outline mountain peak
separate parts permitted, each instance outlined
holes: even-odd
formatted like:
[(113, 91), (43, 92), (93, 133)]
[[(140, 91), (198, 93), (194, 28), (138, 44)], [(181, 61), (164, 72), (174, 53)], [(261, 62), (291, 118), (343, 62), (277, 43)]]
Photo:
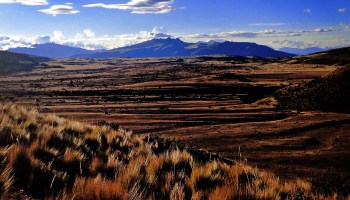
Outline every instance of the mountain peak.
[(170, 43), (186, 43), (184, 42), (178, 38), (174, 38), (169, 37), (165, 38), (155, 38), (151, 40), (145, 42), (155, 42)]
[(91, 51), (75, 47), (71, 47), (53, 43), (39, 44), (32, 46), (35, 48), (20, 48), (10, 49), (9, 51), (17, 53), (22, 53), (46, 57), (55, 58), (80, 57), (78, 58), (102, 58), (125, 57), (132, 57), (136, 58), (147, 57), (161, 57), (184, 56), (218, 55), (241, 56), (266, 57), (289, 57), (294, 55), (279, 51), (263, 45), (259, 45), (255, 43), (222, 41), (222, 43), (215, 41), (211, 41), (207, 43), (187, 43), (178, 38), (166, 37), (168, 38), (155, 38), (144, 42), (129, 46), (113, 49), (109, 51)]

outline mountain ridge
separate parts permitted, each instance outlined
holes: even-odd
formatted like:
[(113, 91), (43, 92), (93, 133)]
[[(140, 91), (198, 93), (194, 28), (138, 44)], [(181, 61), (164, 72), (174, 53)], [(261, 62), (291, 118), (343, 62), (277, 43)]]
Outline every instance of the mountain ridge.
[(297, 56), (292, 58), (293, 63), (312, 64), (334, 65), (348, 65), (350, 62), (350, 47), (342, 47), (344, 48), (333, 49), (302, 56)]
[(296, 48), (286, 47), (282, 47), (284, 48), (280, 48), (279, 50), (284, 52), (298, 55), (305, 55), (317, 53), (325, 51), (331, 50), (331, 48), (321, 48), (317, 47), (301, 48)]
[(295, 54), (290, 54), (272, 49), (272, 48), (254, 43), (242, 42), (232, 42), (226, 41), (221, 43), (217, 42), (213, 43), (188, 43), (184, 42), (178, 38), (174, 39), (170, 38), (164, 39), (154, 39), (133, 45), (114, 49), (105, 52), (86, 55), (78, 55), (72, 57), (89, 58), (100, 58), (123, 57), (139, 58), (146, 57), (161, 57), (184, 56), (218, 55), (246, 56), (261, 57), (271, 57), (276, 58), (293, 56)]
[(290, 57), (296, 55), (280, 51), (278, 51), (266, 46), (247, 42), (232, 42), (226, 41), (222, 42), (194, 43), (188, 43), (183, 41), (178, 38), (174, 39), (174, 38), (159, 39), (157, 38), (125, 47), (116, 48), (111, 50), (102, 51), (88, 50), (76, 47), (72, 47), (53, 43), (39, 44), (34, 45), (31, 48), (23, 47), (9, 49), (10, 52), (54, 58), (102, 58), (125, 57), (137, 58), (152, 57), (162, 57), (185, 56), (221, 55), (238, 56), (269, 57), (275, 58)]
[(67, 45), (62, 45), (54, 43), (48, 43), (44, 44), (38, 44), (32, 45), (34, 46), (30, 48), (24, 47), (12, 48), (8, 50), (8, 51), (16, 53), (20, 53), (45, 57), (54, 58), (65, 58), (80, 54), (87, 54), (92, 53), (95, 51), (87, 50), (82, 48), (66, 46)]

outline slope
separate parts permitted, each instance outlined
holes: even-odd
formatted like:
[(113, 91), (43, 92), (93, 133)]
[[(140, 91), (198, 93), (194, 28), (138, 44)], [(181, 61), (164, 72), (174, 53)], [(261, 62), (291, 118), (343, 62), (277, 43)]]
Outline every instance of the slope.
[(235, 163), (230, 163), (214, 154), (186, 147), (178, 146), (172, 142), (155, 137), (149, 136), (142, 138), (134, 136), (130, 133), (115, 126), (94, 126), (67, 120), (50, 115), (43, 115), (33, 110), (7, 103), (0, 105), (0, 172), (0, 198), (5, 199), (42, 198), (65, 199), (208, 199), (313, 199), (323, 197), (313, 193), (309, 184), (300, 180), (284, 183), (272, 174), (261, 171), (244, 164), (239, 159)]
[(350, 113), (350, 107), (350, 66), (348, 65), (337, 70), (328, 76), (327, 77), (317, 78), (305, 84), (298, 85), (285, 88), (278, 91), (274, 95), (277, 101), (280, 108), (286, 109), (309, 110), (335, 111), (339, 112), (343, 112)]
[(6, 51), (0, 51), (0, 75), (3, 74), (7, 74), (22, 71), (27, 71), (31, 70), (41, 62), (44, 62), (50, 60), (47, 58), (32, 56), (24, 54), (13, 53)]
[(341, 65), (340, 66), (349, 64), (350, 62), (350, 47), (347, 47), (343, 48), (335, 49), (331, 50), (317, 53), (308, 55), (306, 56), (300, 56), (292, 58), (292, 63), (314, 64), (337, 65)]

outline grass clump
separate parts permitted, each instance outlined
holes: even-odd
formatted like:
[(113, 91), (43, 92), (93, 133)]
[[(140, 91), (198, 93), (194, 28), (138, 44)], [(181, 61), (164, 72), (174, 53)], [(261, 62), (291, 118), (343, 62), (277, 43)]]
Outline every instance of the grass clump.
[[(322, 193), (323, 185), (318, 185), (319, 181), (315, 181), (313, 184), (300, 180), (285, 182), (281, 181), (273, 174), (258, 170), (238, 161), (230, 161), (217, 155), (193, 148), (184, 147), (168, 140), (152, 136), (142, 138), (135, 136), (129, 131), (105, 125), (95, 126), (67, 120), (50, 115), (43, 115), (33, 110), (7, 103), (0, 105), (0, 135), (1, 139), (0, 152), (0, 198), (66, 199), (323, 199), (333, 197), (336, 193), (345, 197), (350, 194), (337, 189)], [(315, 140), (308, 142), (314, 144)]]

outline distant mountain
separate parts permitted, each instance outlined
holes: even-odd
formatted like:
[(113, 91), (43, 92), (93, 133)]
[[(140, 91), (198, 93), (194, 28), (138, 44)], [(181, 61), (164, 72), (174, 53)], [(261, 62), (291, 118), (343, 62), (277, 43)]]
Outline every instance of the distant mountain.
[(274, 58), (287, 57), (293, 56), (295, 54), (291, 54), (280, 51), (277, 51), (269, 47), (263, 45), (259, 45), (255, 43), (241, 42), (231, 42), (225, 41), (227, 42), (219, 43), (214, 43), (212, 44), (199, 46), (198, 48), (194, 49), (192, 55), (213, 55), (217, 54), (226, 55), (243, 56), (266, 57), (270, 57)]
[(44, 44), (37, 44), (32, 46), (34, 47), (31, 48), (21, 47), (9, 49), (8, 51), (16, 53), (22, 53), (32, 55), (47, 57), (52, 58), (66, 58), (70, 57), (74, 55), (95, 53), (94, 51), (90, 51), (85, 49), (75, 47), (71, 47), (57, 44), (53, 43), (48, 43)]
[(39, 65), (39, 62), (44, 62), (49, 60), (51, 59), (41, 57), (26, 55), (27, 54), (22, 54), (14, 53), (6, 51), (0, 51), (0, 75), (12, 73), (22, 71), (26, 71), (31, 70), (35, 67)]
[(331, 48), (321, 48), (317, 47), (303, 48), (304, 49), (300, 48), (294, 48), (287, 47), (279, 49), (280, 50), (284, 52), (285, 52), (298, 55), (306, 55), (315, 53), (329, 50)]
[(140, 58), (145, 57), (160, 57), (183, 56), (213, 55), (226, 55), (243, 56), (266, 57), (280, 58), (281, 57), (289, 57), (295, 55), (279, 51), (277, 51), (269, 47), (253, 43), (241, 42), (225, 42), (221, 43), (217, 42), (201, 43), (188, 43), (184, 42), (179, 39), (174, 39), (169, 38), (165, 39), (153, 39), (148, 41), (133, 45), (119, 48), (111, 50), (105, 52), (82, 55), (72, 56), (74, 57), (87, 58), (101, 58), (124, 57)]
[(225, 41), (223, 41), (210, 40), (206, 42), (204, 41), (200, 41), (196, 43), (198, 44), (213, 44), (223, 42)]
[(346, 48), (342, 48), (325, 51), (304, 56), (299, 56), (292, 58), (292, 63), (314, 64), (337, 65), (346, 65), (350, 63), (350, 47), (344, 47)]

